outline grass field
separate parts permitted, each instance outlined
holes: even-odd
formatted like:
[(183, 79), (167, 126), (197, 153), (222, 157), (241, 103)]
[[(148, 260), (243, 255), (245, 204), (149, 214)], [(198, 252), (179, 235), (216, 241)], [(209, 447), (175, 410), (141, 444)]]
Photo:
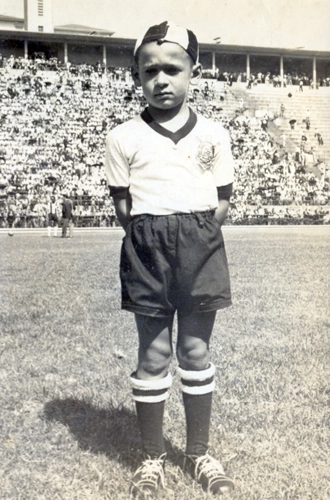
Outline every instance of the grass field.
[[(140, 446), (128, 376), (135, 369), (137, 342), (132, 314), (120, 311), (118, 269), (121, 231), (103, 232), (76, 232), (73, 239), (47, 238), (45, 233), (16, 234), (11, 238), (5, 233), (0, 233), (0, 354), (0, 497), (4, 500), (78, 500), (128, 499), (128, 483), (140, 457)], [(330, 500), (330, 316), (330, 251), (330, 226), (297, 227), (224, 228), (231, 274), (234, 306), (218, 314), (211, 346), (213, 361), (217, 368), (210, 442), (212, 453), (220, 458), (237, 485), (230, 497), (234, 500)], [(208, 497), (183, 474), (180, 465), (185, 438), (183, 410), (175, 360), (172, 366), (174, 381), (166, 411), (165, 429), (169, 458), (167, 468), (167, 489), (159, 495), (159, 499), (194, 500)]]

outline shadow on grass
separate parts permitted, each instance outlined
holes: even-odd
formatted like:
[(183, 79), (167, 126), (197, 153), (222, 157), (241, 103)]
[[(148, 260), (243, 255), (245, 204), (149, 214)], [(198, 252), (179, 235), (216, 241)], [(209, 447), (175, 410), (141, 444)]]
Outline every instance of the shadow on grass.
[[(87, 402), (71, 398), (66, 399), (56, 399), (46, 403), (44, 409), (44, 415), (45, 419), (51, 422), (58, 422), (68, 427), (70, 431), (78, 442), (81, 449), (85, 451), (89, 451), (96, 454), (105, 454), (109, 459), (116, 460), (120, 463), (129, 468), (135, 470), (138, 462), (141, 460), (141, 445), (139, 437), (139, 430), (136, 415), (128, 409), (121, 406), (116, 408), (111, 402), (108, 409), (101, 409)], [(182, 454), (179, 450), (172, 446), (168, 440), (165, 440), (168, 458), (173, 464), (178, 465)]]

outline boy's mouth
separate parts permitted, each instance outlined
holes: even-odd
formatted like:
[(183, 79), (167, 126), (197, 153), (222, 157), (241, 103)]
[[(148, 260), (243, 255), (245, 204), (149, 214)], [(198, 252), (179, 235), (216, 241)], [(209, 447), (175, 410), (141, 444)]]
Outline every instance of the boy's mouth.
[(155, 94), (155, 97), (165, 97), (173, 95), (170, 93), (172, 92), (165, 91), (163, 92), (159, 92)]

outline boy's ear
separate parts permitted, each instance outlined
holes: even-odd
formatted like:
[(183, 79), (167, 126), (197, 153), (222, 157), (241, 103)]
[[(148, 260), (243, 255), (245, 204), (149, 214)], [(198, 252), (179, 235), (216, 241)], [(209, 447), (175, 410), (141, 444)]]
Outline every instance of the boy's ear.
[(135, 87), (138, 88), (142, 86), (139, 76), (139, 71), (138, 66), (135, 62), (131, 68), (131, 73), (134, 83)]
[(199, 82), (202, 76), (202, 65), (199, 63), (198, 63), (194, 65), (192, 69), (192, 76), (190, 82), (193, 85), (197, 85)]

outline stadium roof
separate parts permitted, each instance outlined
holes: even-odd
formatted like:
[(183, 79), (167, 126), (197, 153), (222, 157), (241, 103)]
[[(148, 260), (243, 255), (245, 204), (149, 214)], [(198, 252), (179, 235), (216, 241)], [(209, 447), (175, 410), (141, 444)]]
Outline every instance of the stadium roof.
[[(65, 25), (54, 26), (54, 33), (70, 35), (85, 35), (107, 36), (111, 36), (115, 33), (113, 31), (92, 27), (79, 24), (67, 24)], [(9, 31), (12, 29), (9, 25), (15, 23), (24, 23), (24, 18), (17, 17), (5, 15), (0, 14), (0, 23), (2, 22), (8, 24), (8, 31), (4, 28), (0, 28), (0, 32)], [(27, 30), (25, 33), (29, 33)]]
[[(102, 44), (111, 45), (115, 47), (121, 47), (132, 48), (135, 42), (135, 38), (122, 36), (116, 31), (111, 31), (82, 24), (71, 24), (55, 25), (53, 33), (45, 32), (35, 32), (27, 31), (20, 25), (24, 23), (24, 18), (0, 14), (0, 21), (3, 25), (0, 29), (0, 38), (17, 40), (18, 39), (34, 40), (54, 42), (60, 42), (69, 41), (88, 44)], [(221, 42), (221, 37), (218, 37), (205, 43), (200, 42), (200, 50), (203, 54), (208, 51), (214, 51), (218, 53), (259, 55), (264, 56), (275, 56), (310, 58), (314, 56), (323, 59), (330, 59), (330, 50), (312, 50), (303, 46), (287, 47), (254, 45), (225, 43)], [(8, 24), (8, 28), (3, 26)], [(13, 25), (9, 28), (10, 23)]]
[[(202, 44), (211, 44), (216, 38), (221, 38), (221, 44), (236, 46), (264, 47), (278, 49), (294, 49), (301, 46), (310, 51), (330, 51), (330, 0), (247, 0), (230, 0), (230, 2), (221, 2), (220, 9), (215, 0), (204, 0), (200, 2), (189, 0), (182, 2), (175, 0), (160, 0), (153, 2), (142, 0), (135, 2), (131, 0), (85, 0), (44, 0), (45, 4), (52, 4), (52, 16), (55, 27), (71, 25), (98, 26), (97, 32), (101, 33), (101, 30), (113, 30), (116, 38), (127, 38), (136, 39), (147, 27), (169, 19), (192, 29)], [(8, 17), (2, 17), (2, 28), (6, 23), (5, 19), (15, 19), (22, 23), (24, 12), (24, 0), (0, 0), (0, 12)]]
[[(31, 32), (23, 30), (8, 30), (0, 29), (0, 39), (7, 40), (20, 40), (52, 42), (73, 42), (91, 45), (100, 44), (120, 48), (125, 48), (133, 49), (136, 39), (114, 36), (115, 32), (97, 29), (91, 27), (80, 25), (65, 25), (54, 27), (55, 33), (39, 32)], [(310, 58), (314, 57), (330, 60), (330, 51), (322, 50), (308, 50), (303, 47), (286, 48), (280, 47), (260, 47), (244, 45), (218, 44), (216, 43), (200, 43), (200, 52), (203, 53), (214, 51), (221, 54), (248, 54), (258, 56), (272, 56), (276, 57), (280, 56), (287, 57)]]
[(86, 26), (78, 24), (69, 24), (65, 25), (59, 26), (54, 26), (54, 33), (77, 34), (91, 35), (106, 36), (111, 36), (115, 33), (112, 31), (106, 30), (93, 27)]
[(24, 22), (24, 18), (11, 16), (5, 15), (0, 14), (0, 21), (11, 22)]

